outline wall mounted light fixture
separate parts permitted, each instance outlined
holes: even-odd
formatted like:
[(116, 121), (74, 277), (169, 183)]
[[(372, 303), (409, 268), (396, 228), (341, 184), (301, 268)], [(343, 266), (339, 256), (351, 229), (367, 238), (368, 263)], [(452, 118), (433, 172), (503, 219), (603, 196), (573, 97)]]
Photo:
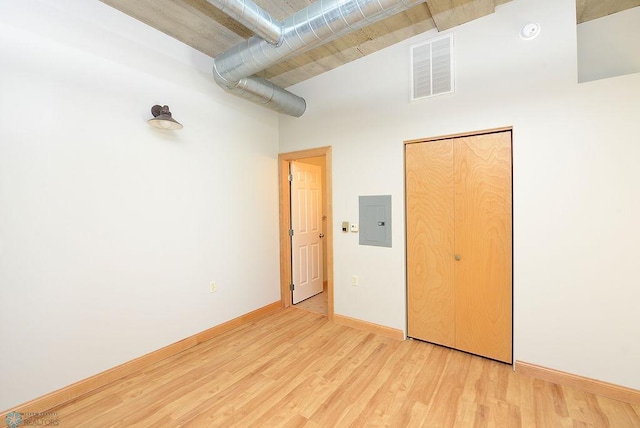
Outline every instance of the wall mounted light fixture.
[(147, 121), (151, 126), (161, 129), (180, 129), (184, 126), (178, 122), (173, 118), (168, 106), (166, 105), (162, 106), (158, 105), (154, 105), (151, 110), (153, 117)]

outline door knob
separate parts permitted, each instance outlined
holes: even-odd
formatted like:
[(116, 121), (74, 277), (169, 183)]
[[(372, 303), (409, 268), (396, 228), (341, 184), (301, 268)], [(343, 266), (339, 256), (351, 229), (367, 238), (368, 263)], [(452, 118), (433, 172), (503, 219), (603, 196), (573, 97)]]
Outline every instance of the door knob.
[(322, 238), (326, 235), (324, 233), (320, 233), (319, 236), (319, 238)]
[(457, 254), (454, 256), (454, 257), (456, 261), (460, 261), (461, 260), (461, 256)]

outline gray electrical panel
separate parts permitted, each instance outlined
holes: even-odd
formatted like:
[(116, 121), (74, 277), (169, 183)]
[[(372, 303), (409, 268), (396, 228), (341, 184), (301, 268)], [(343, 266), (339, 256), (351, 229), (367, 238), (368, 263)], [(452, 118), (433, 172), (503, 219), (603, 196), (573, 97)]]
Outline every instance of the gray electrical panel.
[(359, 245), (366, 245), (388, 247), (392, 247), (391, 220), (391, 195), (377, 195), (375, 196), (359, 196), (359, 230)]

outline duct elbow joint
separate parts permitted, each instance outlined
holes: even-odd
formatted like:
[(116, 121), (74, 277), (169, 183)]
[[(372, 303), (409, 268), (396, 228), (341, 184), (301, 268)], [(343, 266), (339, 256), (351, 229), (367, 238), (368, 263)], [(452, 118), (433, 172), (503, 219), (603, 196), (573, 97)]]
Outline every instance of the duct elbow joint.
[(244, 78), (238, 81), (230, 81), (221, 76), (216, 67), (214, 59), (213, 72), (214, 79), (219, 86), (229, 93), (280, 113), (286, 114), (295, 117), (300, 117), (306, 111), (306, 101), (302, 98), (264, 79), (253, 77)]
[(216, 62), (214, 57), (213, 67), (212, 68), (212, 72), (214, 79), (217, 84), (223, 88), (229, 88), (233, 86), (234, 85), (230, 85), (231, 82), (230, 82), (221, 75), (218, 70), (216, 66)]

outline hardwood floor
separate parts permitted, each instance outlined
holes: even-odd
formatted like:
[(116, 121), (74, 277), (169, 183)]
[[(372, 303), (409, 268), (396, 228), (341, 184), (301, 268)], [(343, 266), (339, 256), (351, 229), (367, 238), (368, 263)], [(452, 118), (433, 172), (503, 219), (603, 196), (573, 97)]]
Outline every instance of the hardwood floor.
[(328, 309), (328, 294), (326, 290), (320, 293), (296, 304), (295, 305), (296, 308), (303, 309), (320, 314), (327, 315)]
[(102, 388), (94, 393), (55, 409), (61, 427), (232, 427), (341, 427), (345, 426), (434, 427), (640, 427), (640, 407), (590, 394), (516, 374), (508, 365), (414, 340), (398, 341), (329, 322), (325, 316), (292, 307), (247, 325), (240, 327)]

